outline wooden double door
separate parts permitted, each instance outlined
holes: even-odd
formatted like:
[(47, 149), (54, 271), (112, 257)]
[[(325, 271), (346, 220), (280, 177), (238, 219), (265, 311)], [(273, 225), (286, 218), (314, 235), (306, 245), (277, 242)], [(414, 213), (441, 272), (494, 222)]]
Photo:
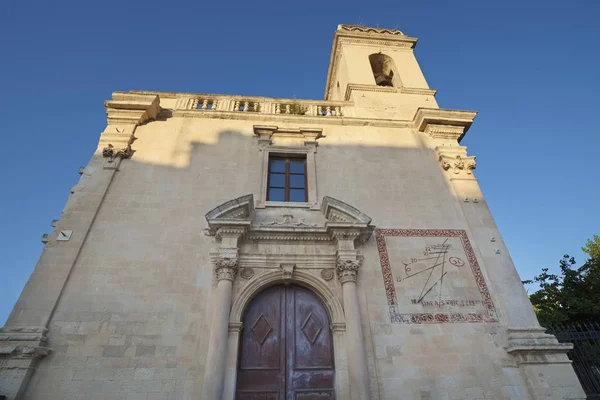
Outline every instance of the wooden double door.
[(314, 293), (304, 288), (292, 285), (271, 287), (257, 296), (244, 313), (237, 378), (236, 400), (327, 400), (334, 399), (334, 372), (333, 349), (329, 318), (321, 302)]

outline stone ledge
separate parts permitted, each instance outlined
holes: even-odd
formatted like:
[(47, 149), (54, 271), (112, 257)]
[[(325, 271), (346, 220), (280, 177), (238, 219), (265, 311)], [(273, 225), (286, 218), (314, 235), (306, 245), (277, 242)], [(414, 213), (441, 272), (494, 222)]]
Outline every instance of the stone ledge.
[(505, 348), (506, 352), (516, 357), (517, 364), (542, 364), (571, 363), (566, 354), (570, 350), (574, 347), (569, 343), (559, 343), (555, 336), (550, 334), (546, 334), (544, 328), (510, 328), (507, 330), (508, 338), (508, 343)]
[(108, 124), (129, 124), (140, 125), (152, 120), (156, 119), (161, 110), (160, 103), (160, 99), (158, 95), (140, 94), (117, 92), (112, 93), (112, 100), (105, 101), (105, 103)]

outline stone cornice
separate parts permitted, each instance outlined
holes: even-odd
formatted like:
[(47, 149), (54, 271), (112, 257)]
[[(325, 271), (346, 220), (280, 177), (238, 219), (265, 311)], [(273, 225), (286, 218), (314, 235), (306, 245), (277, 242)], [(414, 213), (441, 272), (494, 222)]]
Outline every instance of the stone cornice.
[(155, 94), (138, 94), (122, 92), (114, 92), (112, 95), (112, 100), (108, 100), (104, 103), (106, 108), (107, 120), (108, 125), (140, 125), (152, 120), (156, 119), (161, 110), (159, 96)]
[(381, 92), (384, 93), (400, 93), (404, 94), (425, 95), (435, 96), (438, 90), (426, 88), (420, 88), (398, 87), (400, 88), (365, 84), (357, 84), (349, 83), (346, 88), (345, 96), (345, 100), (349, 101), (353, 91)]
[[(419, 108), (413, 118), (413, 124), (416, 129), (433, 137), (437, 135), (445, 136), (445, 138), (454, 138), (460, 142), (470, 127), (478, 112), (471, 111), (425, 108)], [(462, 133), (458, 130), (462, 127)]]

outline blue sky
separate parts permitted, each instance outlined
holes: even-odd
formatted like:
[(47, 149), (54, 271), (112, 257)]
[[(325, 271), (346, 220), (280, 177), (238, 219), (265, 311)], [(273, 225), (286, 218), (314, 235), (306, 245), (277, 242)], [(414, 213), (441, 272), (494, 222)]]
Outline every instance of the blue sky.
[(521, 276), (529, 279), (543, 267), (555, 269), (564, 252), (584, 261), (580, 248), (593, 233), (600, 234), (598, 159), (600, 136), (597, 121), (600, 86), (600, 2), (596, 0), (547, 1), (333, 1), (323, 2), (219, 1), (173, 2), (143, 1), (22, 1), (4, 2), (0, 15), (0, 108), (3, 151), (0, 245), (0, 326), (4, 322), (42, 252), (41, 234), (51, 232), (50, 221), (60, 216), (70, 190), (78, 180), (77, 168), (86, 165), (106, 124), (103, 103), (113, 91), (137, 89), (240, 94), (320, 99), (323, 95), (333, 32), (339, 22), (394, 28), (420, 39), (415, 54), (431, 87), (439, 90), (437, 97), (440, 107), (480, 111), (464, 142), (478, 159), (476, 174)]

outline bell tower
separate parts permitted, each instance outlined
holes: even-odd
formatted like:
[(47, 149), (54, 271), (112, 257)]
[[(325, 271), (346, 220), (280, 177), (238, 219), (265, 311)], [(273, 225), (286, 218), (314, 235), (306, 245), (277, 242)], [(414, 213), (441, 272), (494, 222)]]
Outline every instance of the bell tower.
[(367, 117), (412, 119), (418, 107), (429, 108), (438, 108), (434, 97), (437, 90), (430, 89), (414, 55), (417, 38), (406, 36), (400, 30), (367, 27), (341, 24), (335, 31), (325, 91), (325, 99), (337, 101), (353, 101), (356, 107), (356, 117)]

